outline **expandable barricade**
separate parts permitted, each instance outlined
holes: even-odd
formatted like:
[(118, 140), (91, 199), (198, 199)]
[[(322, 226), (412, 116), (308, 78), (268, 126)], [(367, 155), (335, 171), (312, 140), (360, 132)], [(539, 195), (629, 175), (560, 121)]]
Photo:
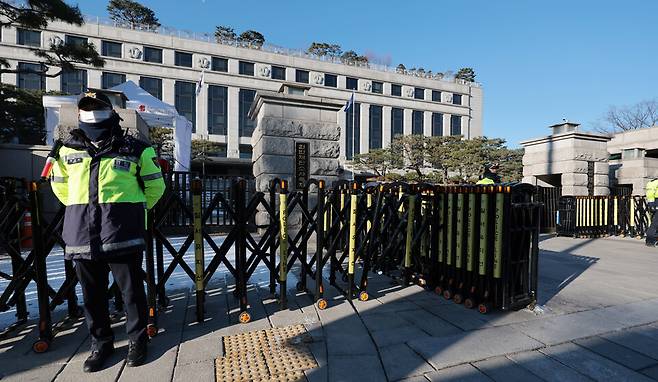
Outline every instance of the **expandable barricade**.
[[(302, 190), (289, 190), (287, 181), (273, 179), (268, 191), (249, 193), (246, 180), (237, 178), (231, 182), (230, 193), (218, 192), (208, 199), (200, 180), (191, 180), (189, 198), (170, 188), (148, 217), (145, 279), (149, 306), (148, 335), (157, 335), (158, 304), (167, 305), (165, 283), (178, 267), (187, 275), (196, 292), (196, 316), (199, 323), (205, 320), (205, 292), (209, 282), (219, 267), (224, 267), (234, 280), (233, 294), (239, 307), (239, 321), (245, 323), (251, 320), (247, 288), (254, 271), (261, 265), (269, 275), (269, 290), (278, 299), (282, 308), (286, 308), (289, 272), (295, 272), (299, 279), (296, 289), (310, 293), (320, 310), (329, 306), (324, 296), (326, 286), (334, 287), (352, 303), (369, 299), (368, 281), (372, 271), (387, 273), (405, 284), (415, 282), (469, 308), (478, 306), (481, 313), (525, 307), (536, 302), (538, 241), (541, 204), (532, 201), (534, 187), (526, 184), (440, 186), (431, 184), (335, 182), (329, 189), (322, 180), (310, 179)], [(3, 235), (0, 240), (16, 257), (17, 269), (10, 284), (11, 290), (0, 294), (0, 309), (20, 305), (20, 293), (33, 278), (37, 284), (43, 341), (47, 350), (52, 337), (50, 311), (67, 298), (71, 315), (78, 312), (74, 289), (77, 280), (71, 264), (67, 263), (66, 280), (58, 291), (51, 290), (45, 272), (45, 260), (55, 244), (63, 245), (60, 235), (63, 210), (49, 223), (44, 221), (39, 205), (39, 192), (35, 182), (10, 222), (0, 226)], [(31, 210), (34, 221), (35, 248), (25, 259), (14, 247), (17, 243), (6, 238), (17, 233), (17, 223), (25, 210)], [(209, 223), (217, 210), (223, 211), (227, 232), (219, 244), (210, 236)], [(177, 228), (182, 237), (174, 241), (165, 234), (172, 210), (180, 211)], [(186, 263), (185, 254), (194, 251), (194, 265)], [(204, 252), (212, 256), (206, 265)], [(166, 267), (165, 256), (171, 257)]]

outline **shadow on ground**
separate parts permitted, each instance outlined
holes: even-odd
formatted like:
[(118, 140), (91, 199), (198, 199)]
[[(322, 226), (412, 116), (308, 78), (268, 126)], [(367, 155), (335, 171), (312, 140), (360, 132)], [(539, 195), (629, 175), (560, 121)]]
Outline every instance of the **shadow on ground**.
[[(205, 323), (195, 323), (194, 294), (188, 291), (170, 291), (171, 303), (161, 314), (159, 335), (152, 340), (149, 350), (149, 363), (139, 368), (124, 368), (126, 341), (122, 321), (116, 321), (117, 352), (105, 370), (90, 376), (82, 373), (81, 366), (87, 355), (89, 343), (84, 323), (79, 320), (66, 323), (58, 333), (50, 352), (36, 356), (29, 347), (37, 334), (33, 322), (0, 343), (0, 377), (2, 381), (17, 380), (107, 380), (118, 381), (149, 380), (166, 381), (215, 380), (214, 360), (223, 355), (221, 336), (303, 323), (314, 340), (310, 345), (320, 367), (307, 371), (308, 381), (463, 380), (643, 380), (658, 379), (658, 293), (654, 270), (658, 262), (649, 254), (603, 253), (607, 245), (586, 241), (566, 241), (559, 238), (544, 241), (554, 246), (541, 252), (540, 262), (539, 311), (498, 312), (484, 316), (415, 286), (402, 287), (386, 276), (372, 275), (369, 286), (370, 301), (349, 303), (332, 288), (327, 288), (329, 309), (318, 311), (309, 295), (290, 291), (289, 306), (283, 311), (264, 283), (251, 284), (249, 288), (251, 323), (238, 325), (238, 303), (232, 293), (235, 284), (231, 278), (213, 280), (208, 290)], [(267, 271), (258, 267), (254, 280), (266, 279)], [(637, 282), (645, 284), (643, 290), (633, 287)], [(614, 281), (620, 288), (603, 287)]]

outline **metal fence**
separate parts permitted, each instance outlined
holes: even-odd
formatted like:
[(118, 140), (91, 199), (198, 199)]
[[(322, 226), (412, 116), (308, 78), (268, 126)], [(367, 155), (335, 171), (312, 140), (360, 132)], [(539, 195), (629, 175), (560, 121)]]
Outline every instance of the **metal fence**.
[(654, 214), (647, 204), (645, 197), (627, 195), (629, 196), (567, 196), (560, 199), (558, 213), (556, 219), (557, 235), (586, 238), (585, 237), (625, 236), (643, 238)]
[[(196, 290), (196, 315), (199, 323), (205, 320), (205, 290), (214, 273), (221, 267), (235, 279), (234, 297), (239, 301), (240, 322), (250, 322), (247, 286), (258, 266), (264, 267), (269, 275), (269, 292), (276, 292), (282, 308), (286, 308), (288, 272), (295, 267), (300, 273), (297, 288), (312, 295), (319, 309), (325, 309), (329, 301), (324, 298), (325, 288), (331, 286), (346, 296), (349, 301), (368, 299), (368, 283), (370, 271), (384, 272), (405, 284), (415, 282), (469, 308), (477, 307), (481, 313), (497, 310), (517, 309), (533, 304), (537, 295), (538, 242), (541, 204), (532, 201), (535, 187), (528, 185), (466, 186), (446, 187), (428, 184), (335, 182), (329, 189), (322, 180), (309, 180), (302, 190), (289, 191), (287, 182), (275, 178), (266, 192), (251, 192), (246, 179), (231, 179), (227, 192), (227, 181), (191, 179), (192, 174), (182, 173), (168, 177), (166, 194), (148, 215), (145, 278), (148, 303), (148, 334), (153, 337), (158, 331), (158, 306), (168, 305), (165, 286), (175, 270), (181, 269)], [(36, 282), (39, 308), (39, 338), (32, 348), (37, 352), (47, 351), (54, 336), (50, 314), (55, 307), (67, 301), (71, 317), (79, 314), (74, 290), (77, 281), (72, 262), (65, 261), (66, 280), (56, 291), (49, 283), (45, 263), (54, 246), (64, 246), (61, 237), (64, 207), (49, 222), (44, 220), (39, 204), (43, 193), (37, 182), (29, 182), (27, 194), (15, 188), (4, 201), (0, 210), (30, 212), (34, 219), (33, 230), (34, 248), (25, 254), (14, 249), (17, 220), (1, 225), (0, 245), (8, 249), (17, 266), (12, 273), (0, 276), (10, 280), (9, 286), (0, 293), (0, 311), (19, 306), (29, 283)], [(221, 224), (231, 221), (221, 241), (216, 242), (210, 234), (218, 215), (216, 211), (222, 211)], [(175, 207), (181, 217), (177, 221), (182, 235), (175, 240), (165, 234)], [(257, 233), (252, 223), (257, 214), (260, 220)], [(211, 259), (206, 265), (204, 251), (211, 251)], [(165, 258), (172, 260), (165, 269)], [(195, 253), (191, 260), (188, 251)]]

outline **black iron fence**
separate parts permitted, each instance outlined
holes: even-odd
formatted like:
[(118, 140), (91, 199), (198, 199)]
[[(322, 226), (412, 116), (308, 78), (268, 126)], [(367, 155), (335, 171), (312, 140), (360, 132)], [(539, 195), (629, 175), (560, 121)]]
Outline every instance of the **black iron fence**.
[[(541, 204), (533, 202), (534, 187), (529, 185), (464, 186), (444, 187), (430, 184), (380, 183), (360, 184), (341, 181), (329, 188), (323, 181), (309, 180), (303, 190), (289, 191), (287, 181), (273, 180), (267, 192), (253, 192), (247, 180), (236, 178), (210, 182), (175, 174), (169, 179), (166, 193), (148, 217), (145, 279), (149, 306), (149, 336), (157, 335), (158, 305), (167, 304), (165, 285), (176, 269), (181, 269), (196, 289), (197, 318), (201, 323), (205, 319), (204, 304), (206, 287), (217, 270), (223, 267), (235, 280), (234, 296), (239, 300), (241, 323), (250, 321), (247, 286), (257, 268), (263, 265), (269, 274), (269, 291), (277, 294), (280, 304), (286, 306), (288, 272), (295, 267), (299, 274), (298, 290), (310, 292), (320, 309), (326, 309), (325, 288), (331, 285), (350, 299), (368, 300), (368, 275), (376, 269), (399, 279), (403, 284), (416, 282), (470, 308), (477, 307), (482, 314), (494, 309), (516, 309), (535, 303), (537, 290), (538, 244)], [(40, 339), (33, 346), (38, 353), (48, 349), (52, 336), (51, 310), (68, 300), (70, 315), (78, 314), (74, 291), (77, 280), (71, 263), (66, 261), (66, 280), (56, 291), (49, 285), (45, 267), (46, 258), (56, 244), (63, 245), (60, 235), (63, 209), (49, 222), (43, 220), (39, 200), (41, 193), (36, 182), (30, 182), (26, 195), (16, 190), (4, 199), (2, 209), (32, 212), (34, 247), (28, 254), (14, 249), (16, 218), (3, 225), (0, 240), (17, 264), (11, 274), (0, 276), (12, 280), (0, 296), (0, 311), (19, 305), (28, 283), (36, 281), (38, 295)], [(181, 236), (175, 241), (166, 235), (174, 209), (180, 216), (177, 221)], [(218, 210), (226, 229), (219, 243), (210, 234), (217, 221)], [(206, 247), (212, 252), (211, 261), (204, 263)], [(259, 215), (258, 231), (254, 231), (254, 218)], [(194, 253), (192, 261), (185, 255)], [(172, 260), (165, 268), (165, 259)]]
[(560, 207), (556, 218), (557, 234), (565, 236), (582, 237), (627, 236), (639, 238), (643, 238), (654, 214), (647, 204), (645, 197), (625, 195), (627, 196), (591, 196), (561, 197), (560, 202)]
[(536, 189), (536, 198), (537, 202), (542, 203), (544, 206), (541, 217), (541, 233), (554, 233), (556, 230), (556, 218), (559, 207), (559, 203), (561, 195), (561, 187), (546, 187), (538, 186)]

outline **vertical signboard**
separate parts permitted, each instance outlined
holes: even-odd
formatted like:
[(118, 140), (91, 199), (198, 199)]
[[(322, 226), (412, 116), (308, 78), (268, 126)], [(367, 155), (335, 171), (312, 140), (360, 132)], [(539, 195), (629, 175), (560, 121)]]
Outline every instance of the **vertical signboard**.
[(309, 178), (309, 142), (295, 142), (295, 167), (294, 171), (295, 179), (295, 189), (303, 189), (305, 186)]
[(588, 161), (587, 176), (587, 183), (588, 195), (593, 197), (594, 193), (594, 162), (592, 161)]

